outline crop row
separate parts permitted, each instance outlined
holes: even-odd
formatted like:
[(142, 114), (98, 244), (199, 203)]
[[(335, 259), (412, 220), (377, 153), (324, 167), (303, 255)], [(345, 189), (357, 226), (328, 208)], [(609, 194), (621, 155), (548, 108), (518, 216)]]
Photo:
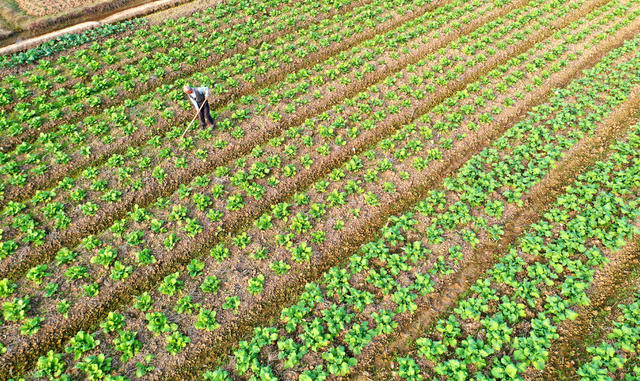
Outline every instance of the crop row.
[[(251, 47), (263, 54), (275, 38), (289, 35), (287, 27), (306, 27), (310, 22), (318, 22), (361, 3), (360, 1), (342, 0), (319, 2), (280, 0), (252, 3), (244, 1), (235, 4), (224, 2), (188, 18), (171, 19), (147, 29), (138, 29), (135, 34), (118, 40), (111, 39), (101, 44), (95, 44), (87, 49), (79, 49), (72, 55), (60, 56), (54, 64), (49, 60), (42, 60), (36, 68), (19, 76), (7, 76), (2, 83), (4, 112), (1, 119), (5, 143), (11, 145), (35, 138), (42, 132), (84, 115), (96, 113), (105, 104), (110, 106), (124, 96), (129, 99), (131, 93), (136, 94), (170, 79), (181, 77), (217, 62), (234, 57)], [(227, 26), (221, 22), (228, 12), (232, 12), (239, 19)], [(26, 134), (22, 133), (25, 127), (29, 129)]]
[[(7, 221), (7, 225), (26, 218), (25, 229), (13, 226), (12, 232), (6, 229), (3, 238), (18, 257), (17, 262), (8, 251), (2, 263), (3, 270), (16, 272), (16, 263), (30, 263), (20, 258), (35, 257), (39, 260), (46, 260), (48, 253), (54, 254), (55, 250), (50, 250), (50, 237), (57, 236), (58, 241), (64, 245), (72, 244), (90, 232), (105, 222), (95, 223), (106, 215), (108, 225), (113, 221), (113, 209), (128, 210), (136, 204), (144, 206), (143, 200), (154, 200), (162, 192), (167, 193), (177, 188), (179, 184), (214, 170), (216, 166), (225, 163), (229, 158), (222, 160), (223, 155), (237, 156), (242, 150), (250, 151), (253, 145), (244, 138), (244, 131), (257, 123), (250, 114), (258, 111), (257, 106), (268, 107), (271, 96), (276, 95), (278, 111), (285, 110), (290, 99), (279, 99), (279, 95), (288, 91), (284, 88), (251, 99), (251, 103), (257, 107), (254, 111), (248, 104), (242, 113), (235, 109), (234, 114), (244, 114), (246, 119), (224, 135), (237, 138), (226, 140), (219, 132), (216, 136), (211, 130), (200, 131), (189, 135), (184, 139), (180, 138), (181, 129), (175, 128), (162, 139), (159, 135), (139, 150), (131, 149), (128, 155), (113, 155), (104, 166), (89, 168), (71, 184), (69, 180), (61, 182), (57, 188), (51, 191), (40, 191), (27, 205), (13, 202), (9, 203), (6, 215), (15, 215)], [(295, 111), (286, 116), (286, 124), (277, 127), (282, 130), (287, 127), (292, 127), (308, 135), (296, 150), (315, 145), (317, 139), (330, 140), (333, 134), (315, 137), (309, 123), (315, 122), (309, 118), (303, 127), (296, 127), (294, 123), (300, 116), (317, 114), (322, 103), (338, 101), (343, 95), (329, 90), (317, 98), (308, 90), (315, 89), (317, 94), (323, 86), (336, 85), (345, 77), (349, 79), (361, 72), (368, 73), (367, 67), (358, 70), (358, 65), (365, 66), (362, 60), (353, 62), (353, 66), (347, 66), (344, 75), (331, 81), (331, 74), (336, 64), (333, 60), (329, 60), (326, 66), (318, 66), (315, 72), (322, 81), (296, 97), (308, 103), (306, 112)], [(378, 100), (369, 100), (358, 113), (363, 128), (370, 129), (375, 126), (375, 117), (364, 121), (364, 114), (382, 111), (389, 102), (400, 104), (400, 99), (384, 101), (378, 95)], [(388, 39), (389, 43), (377, 50), (378, 54), (373, 54), (374, 64), (390, 66), (383, 60), (393, 51), (397, 41), (413, 32), (415, 28), (409, 28), (406, 33)], [(258, 199), (278, 184), (263, 184), (250, 195)], [(450, 75), (454, 68), (449, 62), (446, 73), (429, 72), (424, 75), (433, 76), (449, 76), (445, 83), (452, 83), (456, 77)], [(334, 112), (346, 115), (341, 119), (346, 120), (347, 114), (354, 114), (353, 110), (343, 110), (348, 105), (344, 104)], [(313, 155), (326, 155), (331, 150), (328, 145), (324, 151), (313, 152)], [(426, 94), (420, 90), (411, 97), (417, 99), (424, 98)], [(253, 129), (248, 136), (260, 136), (264, 131)], [(58, 219), (77, 222), (71, 225), (59, 225)], [(452, 45), (449, 49), (451, 57), (459, 55)], [(483, 49), (495, 51), (496, 42)], [(434, 89), (437, 85), (434, 79), (426, 78)], [(45, 208), (56, 208), (56, 213), (46, 213)], [(274, 173), (275, 180), (289, 175)], [(285, 137), (275, 138), (278, 134), (274, 134), (273, 145)], [(403, 67), (403, 61), (395, 61), (398, 69)], [(330, 114), (324, 114), (318, 120), (327, 120)], [(307, 77), (298, 77), (297, 82), (305, 82)], [(467, 38), (465, 44), (474, 44), (473, 40)], [(48, 200), (46, 205), (41, 203), (42, 196)], [(155, 179), (150, 183), (144, 184), (144, 179)], [(481, 33), (490, 30), (485, 26)], [(371, 46), (366, 50), (370, 51), (375, 48)], [(390, 87), (397, 87), (391, 82)], [(297, 173), (290, 172), (291, 177)]]
[(640, 350), (640, 292), (637, 292), (631, 303), (618, 305), (622, 315), (614, 322), (605, 339), (595, 345), (588, 347), (587, 352), (589, 353), (588, 360), (579, 366), (576, 373), (582, 381), (623, 379), (632, 380), (640, 377), (640, 366), (637, 362), (637, 355)]
[[(279, 234), (273, 234), (278, 231), (286, 232), (295, 230), (288, 228), (288, 223), (283, 223), (274, 219), (274, 229), (265, 231), (265, 233), (260, 232), (259, 229), (251, 229), (257, 231), (257, 234), (246, 235), (246, 234), (235, 237), (232, 241), (234, 246), (229, 245), (228, 250), (230, 250), (230, 254), (229, 258), (234, 261), (225, 264), (224, 262), (220, 265), (221, 270), (213, 273), (214, 277), (210, 276), (204, 277), (205, 274), (201, 274), (203, 270), (209, 268), (209, 262), (214, 262), (220, 259), (214, 256), (213, 260), (208, 259), (203, 262), (198, 260), (192, 261), (189, 266), (189, 273), (193, 272), (195, 278), (191, 281), (186, 275), (182, 277), (170, 276), (164, 280), (166, 284), (174, 283), (182, 286), (176, 286), (180, 289), (184, 288), (186, 294), (199, 298), (207, 294), (205, 290), (198, 291), (198, 288), (206, 283), (205, 289), (209, 290), (210, 287), (214, 287), (208, 292), (218, 292), (218, 288), (221, 291), (220, 296), (229, 294), (226, 290), (227, 288), (232, 289), (242, 287), (242, 279), (236, 287), (232, 284), (220, 284), (218, 279), (224, 279), (226, 273), (223, 269), (225, 268), (237, 270), (244, 273), (246, 271), (239, 269), (237, 259), (242, 260), (246, 254), (241, 253), (250, 253), (256, 261), (267, 255), (272, 259), (276, 259), (273, 263), (285, 262), (285, 266), (289, 262), (288, 258), (293, 255), (295, 259), (295, 254), (292, 251), (280, 248), (276, 246), (272, 248), (267, 246), (263, 240), (268, 239)], [(162, 301), (162, 299), (166, 298), (161, 291), (150, 295), (152, 299), (156, 301), (153, 307), (162, 308), (162, 315), (171, 316), (176, 316), (176, 322), (181, 322), (187, 317), (188, 313), (186, 315), (184, 311), (192, 311), (197, 307), (187, 307), (191, 304), (195, 305), (195, 300), (191, 300), (191, 298), (178, 298), (178, 295), (173, 296), (167, 301)], [(267, 272), (263, 274), (262, 281), (259, 274), (251, 279), (246, 280), (249, 286), (248, 291), (243, 292), (249, 295), (252, 290), (260, 290), (264, 287), (268, 287), (269, 285), (268, 281), (270, 276), (269, 273), (271, 271), (266, 269), (266, 262), (263, 266)], [(298, 217), (301, 213), (298, 212), (309, 212), (309, 208), (302, 205), (292, 205), (288, 208), (292, 209), (286, 212), (290, 217), (293, 225), (293, 216)], [(232, 296), (225, 298), (220, 298), (220, 303), (224, 302), (231, 311), (239, 307), (234, 305), (236, 299)], [(312, 192), (306, 196), (311, 198), (310, 202), (317, 201), (321, 201), (325, 197), (319, 192)], [(182, 309), (184, 317), (180, 317), (178, 318), (174, 311), (172, 312), (174, 305), (184, 305), (186, 309)], [(309, 237), (309, 234), (299, 234), (299, 237), (295, 237), (295, 242), (289, 247), (292, 248), (295, 246), (300, 247), (299, 239)], [(347, 205), (362, 203), (357, 194), (353, 196), (350, 195), (346, 197), (350, 198), (353, 197), (353, 199), (348, 200), (349, 204)], [(374, 191), (379, 191), (387, 187), (380, 183), (374, 185), (371, 185), (370, 189)], [(372, 159), (365, 159), (365, 163), (368, 168), (374, 167), (376, 162)], [(251, 241), (245, 249), (241, 249), (237, 246), (236, 242), (242, 245), (243, 240), (247, 240)], [(338, 180), (332, 180), (332, 176), (318, 183), (321, 187), (323, 182), (330, 183), (338, 182)], [(148, 331), (146, 332), (140, 332), (140, 340), (143, 341), (150, 340), (145, 338), (149, 335)], [(331, 227), (326, 225), (316, 231), (322, 231), (331, 232)], [(314, 218), (311, 217), (305, 213), (303, 216), (306, 216), (307, 220), (307, 224), (315, 222)], [(255, 245), (258, 240), (263, 241), (261, 246), (266, 249), (267, 252), (261, 251), (259, 246)], [(187, 325), (184, 329), (177, 330), (179, 332), (189, 332), (194, 330)], [(229, 314), (233, 313), (230, 311), (226, 312), (223, 304), (223, 310), (218, 311), (218, 315)], [(295, 272), (297, 264), (295, 260), (292, 263), (293, 267), (291, 272)], [(245, 304), (244, 295), (241, 295), (243, 300), (237, 300), (238, 303), (242, 301), (241, 307)], [(179, 340), (182, 334), (178, 335), (177, 333), (172, 340)], [(143, 327), (145, 323), (143, 315), (141, 315), (140, 319)], [(129, 316), (133, 313), (130, 310), (122, 315)], [(162, 344), (163, 336), (159, 336), (154, 342), (159, 340)], [(342, 215), (344, 215), (347, 208), (343, 207)], [(216, 255), (224, 255), (224, 249), (218, 249), (218, 251), (222, 250), (221, 254)], [(245, 263), (243, 266), (248, 272), (249, 269)], [(327, 209), (328, 209), (337, 205), (327, 205)], [(160, 315), (155, 314), (150, 316), (156, 316), (160, 319)], [(189, 334), (189, 336), (195, 340), (194, 335)], [(304, 200), (302, 194), (298, 199)], [(265, 283), (264, 275), (266, 275), (267, 283)], [(383, 152), (385, 148), (383, 146), (380, 152)], [(140, 323), (133, 323), (134, 327)], [(329, 217), (330, 222), (334, 217)], [(208, 299), (214, 298), (209, 295)], [(144, 300), (149, 296), (141, 298)], [(303, 252), (298, 255), (305, 255)], [(334, 239), (329, 236), (329, 240)], [(204, 273), (209, 273), (207, 269)], [(287, 244), (282, 245), (286, 248)], [(357, 178), (363, 175), (359, 174)], [(345, 185), (343, 181), (341, 185)], [(309, 244), (310, 248), (313, 244)], [(255, 266), (254, 262), (251, 266)], [(161, 302), (157, 300), (161, 298)], [(260, 236), (265, 237), (260, 239)], [(181, 292), (179, 295), (184, 295)], [(290, 235), (288, 233), (283, 235)], [(284, 260), (277, 260), (280, 258)], [(205, 268), (205, 261), (207, 266)], [(231, 301), (227, 304), (227, 303), (230, 299)], [(279, 217), (281, 218), (287, 218), (286, 217)], [(365, 187), (364, 183), (362, 187)], [(251, 240), (252, 236), (254, 240)], [(236, 251), (240, 251), (237, 254)], [(218, 282), (215, 282), (217, 278)], [(216, 299), (216, 305), (218, 302)], [(195, 319), (195, 316), (191, 317)], [(273, 213), (278, 213), (277, 211)], [(276, 270), (277, 266), (275, 266)]]
[[(403, 194), (412, 193), (405, 187), (391, 185), (400, 184), (409, 177), (409, 172), (401, 171), (401, 165), (394, 169), (398, 172), (384, 174), (384, 168), (393, 166), (384, 158), (373, 162), (363, 158), (365, 174), (353, 178), (348, 171), (358, 171), (359, 157), (340, 170), (333, 171), (332, 175), (317, 183), (318, 190), (307, 193), (310, 199), (306, 201), (303, 195), (296, 195), (295, 202), (307, 203), (312, 207), (291, 205), (291, 210), (284, 215), (284, 220), (294, 218), (291, 223), (276, 221), (278, 211), (255, 222), (259, 229), (251, 229), (248, 234), (241, 234), (228, 241), (224, 246), (229, 249), (229, 258), (244, 258), (248, 256), (255, 260), (263, 258), (266, 254), (271, 262), (268, 270), (266, 264), (257, 273), (254, 269), (255, 264), (249, 260), (235, 259), (213, 272), (213, 276), (224, 281), (229, 275), (225, 268), (230, 267), (247, 275), (243, 279), (247, 288), (245, 292), (237, 292), (243, 285), (243, 281), (235, 281), (227, 287), (230, 292), (235, 292), (242, 302), (239, 306), (240, 311), (251, 310), (251, 306), (260, 305), (260, 299), (250, 295), (255, 292), (252, 283), (257, 279), (263, 279), (265, 290), (272, 295), (286, 293), (287, 282), (274, 283), (269, 290), (269, 269), (274, 272), (289, 270), (294, 273), (305, 273), (304, 268), (298, 271), (296, 262), (302, 262), (309, 255), (317, 265), (316, 258), (335, 255), (332, 249), (323, 250), (322, 246), (336, 241), (336, 236), (343, 235), (352, 237), (349, 227), (361, 218), (367, 219), (376, 214), (376, 209), (380, 209), (401, 199)], [(151, 295), (153, 301), (161, 300), (155, 304), (168, 316), (175, 316), (170, 310), (180, 301), (178, 297), (168, 299), (160, 292)], [(180, 278), (185, 281), (184, 295), (198, 295), (197, 283), (192, 281), (184, 272)], [(207, 346), (216, 342), (207, 339), (211, 334), (198, 334), (191, 335), (195, 348)], [(224, 311), (228, 296), (221, 285), (221, 297), (212, 304), (208, 304), (208, 308), (222, 305)], [(324, 213), (326, 207), (327, 213), (321, 217), (328, 221), (318, 226), (316, 213)], [(427, 150), (414, 157), (415, 162), (420, 159), (428, 162), (431, 158), (423, 156)], [(224, 322), (230, 314), (217, 308), (218, 314)], [(212, 248), (211, 255), (216, 259), (206, 261), (205, 268), (209, 267), (209, 262), (217, 261), (215, 250), (219, 248)], [(260, 230), (269, 225), (273, 219), (275, 229)], [(351, 244), (350, 239), (340, 245), (328, 245), (333, 248)], [(182, 358), (194, 363), (188, 351)], [(236, 246), (244, 242), (251, 244), (245, 249)], [(299, 234), (299, 226), (308, 231), (306, 234)], [(346, 172), (348, 176), (342, 181), (337, 180)], [(366, 182), (381, 181), (373, 186)], [(152, 344), (161, 345), (160, 338)], [(410, 160), (405, 163), (405, 169), (409, 168)], [(393, 145), (385, 145), (385, 149), (389, 150)], [(164, 370), (171, 369), (174, 365), (168, 365)], [(345, 187), (333, 187), (334, 183)], [(188, 322), (184, 329), (189, 332)], [(399, 162), (405, 157), (399, 155)], [(278, 265), (286, 263), (283, 269)], [(245, 308), (244, 301), (249, 300)], [(179, 324), (181, 333), (183, 324)], [(378, 170), (382, 176), (377, 177)], [(204, 339), (196, 339), (201, 335)]]
[(561, 322), (575, 319), (577, 315), (572, 308), (589, 303), (586, 291), (592, 282), (594, 270), (609, 260), (603, 252), (620, 249), (634, 234), (640, 233), (633, 223), (639, 217), (637, 172), (640, 168), (636, 155), (640, 134), (640, 129), (636, 125), (626, 138), (613, 144), (614, 153), (605, 161), (600, 161), (586, 173), (579, 175), (576, 182), (567, 187), (566, 193), (559, 198), (540, 220), (533, 224), (514, 247), (488, 272), (487, 277), (476, 282), (450, 315), (439, 320), (431, 330), (415, 342), (416, 356), (398, 358), (398, 374), (405, 379), (422, 380), (422, 371), (428, 378), (463, 377), (492, 377), (500, 379), (516, 379), (523, 376), (530, 367), (540, 369), (545, 367), (551, 341), (557, 337), (557, 325)]
[(108, 37), (115, 38), (111, 36), (123, 34), (128, 31), (144, 27), (146, 23), (145, 18), (136, 18), (138, 19), (127, 20), (113, 24), (106, 24), (86, 31), (81, 33), (71, 34), (65, 34), (52, 40), (43, 43), (35, 47), (22, 52), (15, 53), (10, 55), (4, 55), (0, 56), (0, 68), (4, 69), (9, 68), (20, 68), (21, 66), (33, 63), (44, 57), (50, 56), (75, 47), (93, 42)]

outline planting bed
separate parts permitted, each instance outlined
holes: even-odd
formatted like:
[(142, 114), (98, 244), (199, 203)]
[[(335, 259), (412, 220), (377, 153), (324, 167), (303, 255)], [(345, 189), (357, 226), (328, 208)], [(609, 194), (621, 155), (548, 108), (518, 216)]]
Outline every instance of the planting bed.
[[(529, 379), (579, 376), (589, 380), (636, 372), (639, 365), (629, 354), (637, 343), (619, 332), (637, 332), (638, 301), (627, 295), (616, 308), (617, 323), (604, 324), (571, 364), (563, 361), (582, 329), (571, 330), (571, 323), (589, 325), (589, 300), (605, 307), (609, 286), (634, 278), (640, 178), (640, 129), (633, 110), (640, 106), (640, 0), (322, 0), (216, 1), (192, 15), (152, 25), (141, 23), (84, 45), (70, 46), (37, 62), (6, 66), (0, 84), (0, 303), (0, 379), (188, 379), (317, 380), (362, 377), (370, 379)], [(183, 84), (209, 85), (216, 127), (186, 129), (194, 110), (181, 92)], [(622, 268), (612, 284), (605, 281)]]

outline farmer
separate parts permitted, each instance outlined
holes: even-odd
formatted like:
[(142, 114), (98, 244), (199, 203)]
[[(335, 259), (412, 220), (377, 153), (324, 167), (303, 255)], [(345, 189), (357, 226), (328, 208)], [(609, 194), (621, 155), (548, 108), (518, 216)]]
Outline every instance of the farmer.
[(212, 126), (215, 127), (215, 123), (210, 113), (209, 102), (208, 104), (209, 96), (209, 87), (193, 87), (186, 85), (182, 88), (195, 108), (199, 113), (200, 122), (203, 129), (206, 126), (207, 122)]

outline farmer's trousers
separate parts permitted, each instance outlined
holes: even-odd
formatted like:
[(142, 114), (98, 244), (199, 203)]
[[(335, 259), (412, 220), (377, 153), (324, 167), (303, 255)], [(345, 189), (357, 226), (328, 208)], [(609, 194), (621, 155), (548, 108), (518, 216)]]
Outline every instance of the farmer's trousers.
[(200, 122), (202, 127), (204, 128), (208, 122), (211, 126), (215, 127), (215, 123), (210, 113), (210, 109), (208, 101), (205, 100), (204, 103), (199, 113)]

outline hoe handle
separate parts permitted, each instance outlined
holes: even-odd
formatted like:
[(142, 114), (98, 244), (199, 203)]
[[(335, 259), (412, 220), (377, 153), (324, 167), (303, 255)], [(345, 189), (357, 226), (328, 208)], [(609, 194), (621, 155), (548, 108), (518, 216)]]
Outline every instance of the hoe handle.
[(203, 107), (206, 101), (207, 100), (203, 101), (203, 102), (195, 116), (194, 116), (192, 120), (184, 131), (181, 137), (182, 139), (186, 133), (199, 114)]

